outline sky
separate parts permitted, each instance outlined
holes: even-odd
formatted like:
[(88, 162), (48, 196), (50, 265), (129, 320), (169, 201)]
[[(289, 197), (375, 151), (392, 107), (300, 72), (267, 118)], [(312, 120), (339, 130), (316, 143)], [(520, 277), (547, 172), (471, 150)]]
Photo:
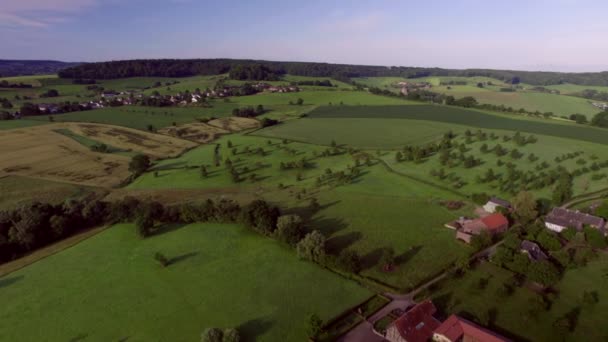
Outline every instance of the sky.
[(601, 0), (361, 0), (89, 0), (0, 0), (0, 59), (46, 59), (83, 62), (146, 58), (240, 58), (291, 61), (306, 61), (373, 65), (457, 68), (481, 68), (580, 72), (608, 70), (608, 1)]

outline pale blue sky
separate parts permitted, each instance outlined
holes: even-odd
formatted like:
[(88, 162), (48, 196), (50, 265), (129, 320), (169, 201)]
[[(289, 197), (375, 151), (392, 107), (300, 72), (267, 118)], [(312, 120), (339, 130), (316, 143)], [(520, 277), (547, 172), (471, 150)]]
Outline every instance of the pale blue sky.
[(213, 0), (0, 0), (0, 59), (54, 59), (68, 61), (95, 61), (140, 58), (213, 58), (217, 57), (309, 61), (381, 65), (430, 66), (457, 68), (506, 68), (534, 70), (591, 71), (608, 70), (608, 2), (599, 0), (515, 0), (505, 1), (483, 0), (369, 0), (281, 0)]

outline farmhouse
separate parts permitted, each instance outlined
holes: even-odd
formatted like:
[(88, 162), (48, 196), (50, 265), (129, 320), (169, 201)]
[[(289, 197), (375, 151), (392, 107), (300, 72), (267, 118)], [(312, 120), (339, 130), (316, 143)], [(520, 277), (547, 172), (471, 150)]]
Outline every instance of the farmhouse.
[(539, 261), (546, 260), (548, 259), (547, 255), (543, 252), (539, 245), (531, 241), (525, 240), (521, 242), (520, 247), (520, 251), (523, 253), (527, 254), (530, 260), (533, 261)]
[(448, 319), (441, 324), (434, 332), (432, 340), (436, 342), (458, 342), (462, 341), (471, 342), (506, 342), (510, 340), (499, 335), (472, 322), (455, 315), (451, 315)]
[(549, 229), (556, 232), (560, 232), (567, 228), (573, 228), (580, 231), (586, 225), (601, 230), (603, 233), (606, 223), (603, 218), (580, 212), (581, 211), (574, 211), (563, 208), (555, 207), (545, 219), (545, 226)]
[(433, 335), (433, 333), (442, 323), (432, 316), (436, 313), (436, 308), (430, 300), (428, 300), (418, 304), (391, 323), (387, 329), (386, 335), (386, 339), (391, 342), (427, 342)]
[(507, 230), (509, 224), (506, 217), (499, 213), (495, 213), (485, 217), (473, 220), (469, 219), (462, 219), (453, 223), (456, 227), (456, 238), (465, 242), (470, 243), (474, 235), (478, 235), (485, 231), (492, 235), (500, 234)]
[(493, 213), (496, 212), (497, 208), (502, 208), (508, 209), (512, 208), (510, 202), (506, 201), (506, 200), (495, 197), (491, 197), (488, 201), (483, 207), (484, 210), (489, 213)]

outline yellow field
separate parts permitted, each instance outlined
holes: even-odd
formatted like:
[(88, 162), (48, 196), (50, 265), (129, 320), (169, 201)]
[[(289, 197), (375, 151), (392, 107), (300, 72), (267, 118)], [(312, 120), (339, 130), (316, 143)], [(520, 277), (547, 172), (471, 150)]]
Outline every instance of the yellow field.
[(200, 143), (207, 143), (217, 139), (220, 135), (259, 127), (259, 121), (249, 118), (229, 117), (211, 120), (207, 123), (195, 122), (172, 127), (167, 127), (159, 130), (159, 133), (193, 141)]
[(76, 123), (59, 123), (4, 131), (0, 134), (0, 177), (7, 175), (16, 175), (92, 186), (111, 187), (118, 185), (129, 176), (128, 165), (130, 159), (125, 156), (93, 152), (88, 148), (72, 139), (56, 132), (59, 129), (67, 129), (86, 136), (103, 143), (117, 147), (144, 153), (156, 158), (161, 158), (175, 156), (188, 148), (196, 146), (193, 142), (162, 135), (148, 133), (126, 128), (107, 125)]

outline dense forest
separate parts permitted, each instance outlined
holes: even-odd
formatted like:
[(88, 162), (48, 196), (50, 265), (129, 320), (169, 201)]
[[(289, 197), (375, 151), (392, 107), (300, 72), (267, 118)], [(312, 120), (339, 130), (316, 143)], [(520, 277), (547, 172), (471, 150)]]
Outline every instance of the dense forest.
[(80, 63), (69, 63), (56, 61), (34, 60), (0, 60), (0, 77), (6, 77), (26, 75), (54, 74), (63, 69), (77, 65)]
[[(456, 70), (452, 69), (408, 67), (394, 67), (298, 62), (282, 62), (247, 60), (223, 59), (159, 59), (157, 60), (138, 60), (116, 61), (82, 64), (67, 68), (59, 72), (60, 77), (67, 78), (94, 79), (107, 79), (142, 76), (167, 77), (181, 77), (197, 75), (213, 75), (233, 72), (236, 77), (250, 79), (256, 75), (263, 75), (262, 79), (268, 79), (285, 74), (320, 77), (329, 77), (343, 81), (347, 81), (354, 77), (384, 77), (388, 76), (410, 78), (415, 78), (431, 76), (485, 76), (516, 84), (521, 82), (536, 85), (547, 85), (565, 83), (585, 85), (608, 85), (608, 72), (590, 73), (570, 73), (475, 69)], [(261, 72), (249, 72), (253, 68)]]

